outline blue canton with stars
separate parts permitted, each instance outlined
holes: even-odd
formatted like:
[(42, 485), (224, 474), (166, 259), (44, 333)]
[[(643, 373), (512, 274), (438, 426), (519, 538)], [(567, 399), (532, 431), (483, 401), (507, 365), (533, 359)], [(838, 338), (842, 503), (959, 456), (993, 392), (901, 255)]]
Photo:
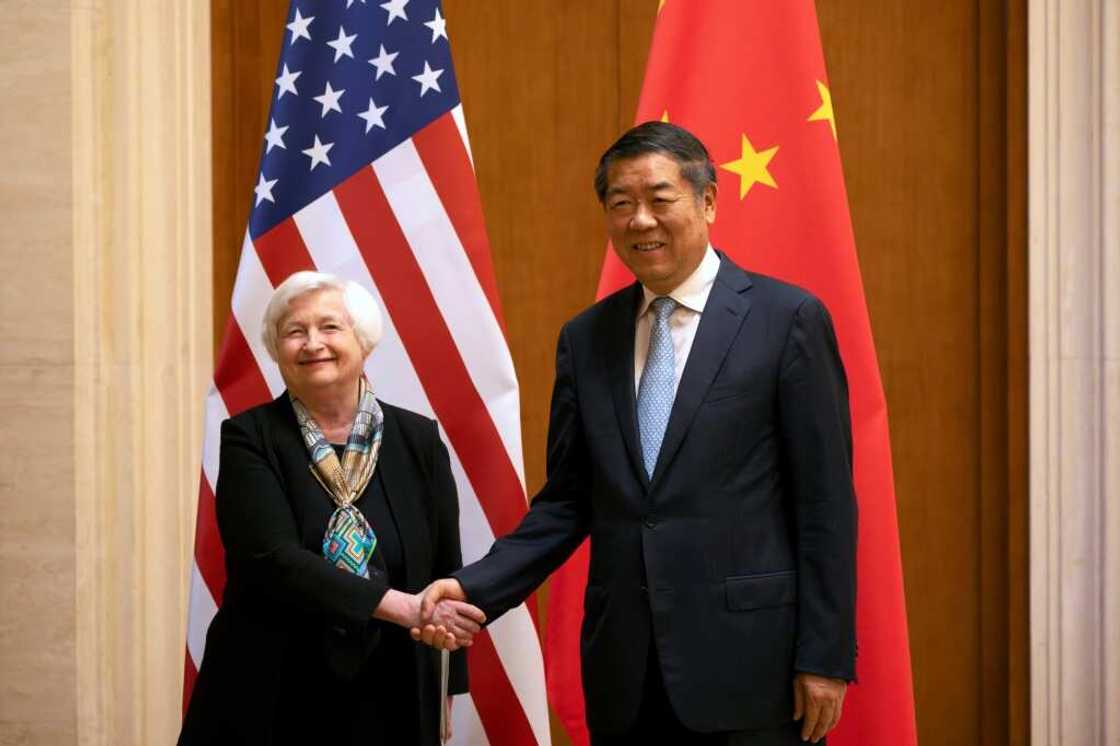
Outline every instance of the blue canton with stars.
[(273, 96), (249, 224), (250, 235), (255, 239), (460, 103), (440, 0), (294, 0), (291, 4), (273, 91)]

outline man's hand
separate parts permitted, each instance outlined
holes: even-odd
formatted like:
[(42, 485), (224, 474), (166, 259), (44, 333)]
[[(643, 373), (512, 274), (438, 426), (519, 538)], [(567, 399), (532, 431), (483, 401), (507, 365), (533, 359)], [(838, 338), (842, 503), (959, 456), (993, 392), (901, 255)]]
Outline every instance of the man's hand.
[(451, 578), (445, 578), (434, 581), (421, 592), (421, 615), (422, 621), (427, 622), (431, 621), (436, 605), (440, 600), (445, 598), (463, 602), (467, 600), (466, 595), (457, 579)]
[(474, 636), (485, 621), (485, 614), (475, 607), (466, 603), (466, 597), (459, 582), (453, 579), (440, 579), (432, 583), (421, 593), (420, 626), (413, 627), (410, 632), (413, 639), (433, 647), (451, 649), (472, 644)]
[(840, 720), (847, 683), (842, 679), (831, 678), (807, 673), (797, 673), (794, 678), (794, 720), (802, 720), (801, 740), (816, 743), (835, 727)]
[[(480, 630), (486, 616), (481, 610), (464, 602), (444, 598), (437, 603), (428, 622), (420, 632), (420, 640), (430, 644), (424, 637), (425, 630), (432, 629), (433, 638), (437, 631), (444, 631), (453, 638), (458, 647), (467, 647), (473, 643), (473, 638)], [(417, 639), (415, 632), (411, 630), (414, 639)]]

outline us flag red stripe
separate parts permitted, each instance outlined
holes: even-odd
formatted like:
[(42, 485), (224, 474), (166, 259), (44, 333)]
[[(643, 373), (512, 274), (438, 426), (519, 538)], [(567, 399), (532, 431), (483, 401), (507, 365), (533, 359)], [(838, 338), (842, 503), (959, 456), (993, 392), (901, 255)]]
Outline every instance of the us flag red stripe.
[(470, 156), (451, 118), (441, 118), (414, 136), (413, 141), (428, 173), (444, 200), (444, 204), (460, 238), (498, 321), (504, 326), (491, 260), (489, 242), (485, 227), (478, 192), (474, 187), (474, 174)]
[[(261, 315), (273, 288), (294, 270), (316, 269), (350, 278), (367, 288), (382, 306), (386, 332), (365, 368), (379, 398), (438, 419), (459, 493), (464, 562), (481, 557), (496, 536), (511, 529), (526, 511), (517, 382), (506, 342), (481, 208), (441, 10), (435, 0), (410, 0), (405, 18), (375, 4), (326, 4), (295, 0), (288, 11), (295, 27), (285, 34), (253, 206), (231, 301), (231, 312), (206, 406), (207, 413), (184, 674), (184, 707), (205, 650), (205, 632), (218, 607), (225, 582), (224, 558), (213, 511), (220, 421), (280, 394), (284, 385), (260, 341)], [(456, 744), (550, 744), (540, 644), (530, 607), (523, 605), (493, 623), (470, 651), (471, 694), (456, 699), (453, 721)], [(338, 29), (356, 38), (339, 47)]]

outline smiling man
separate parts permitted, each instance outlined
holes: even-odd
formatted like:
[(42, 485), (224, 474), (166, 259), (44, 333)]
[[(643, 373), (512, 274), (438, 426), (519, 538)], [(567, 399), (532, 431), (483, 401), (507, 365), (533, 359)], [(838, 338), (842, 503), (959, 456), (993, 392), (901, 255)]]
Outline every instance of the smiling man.
[[(588, 723), (594, 745), (658, 742), (763, 746), (820, 740), (839, 721), (846, 684), (854, 678), (856, 508), (852, 480), (852, 451), (846, 381), (829, 315), (820, 302), (802, 289), (742, 269), (711, 248), (708, 231), (716, 216), (716, 173), (705, 146), (689, 132), (674, 125), (650, 121), (627, 132), (602, 155), (594, 181), (613, 248), (639, 281), (604, 299), (568, 322), (560, 332), (548, 444), (547, 481), (516, 531), (498, 540), (484, 558), (430, 587), (425, 607), (442, 597), (468, 598), (492, 620), (521, 601), (590, 534), (591, 554), (581, 646)], [(413, 633), (430, 641), (438, 633), (430, 627)]]

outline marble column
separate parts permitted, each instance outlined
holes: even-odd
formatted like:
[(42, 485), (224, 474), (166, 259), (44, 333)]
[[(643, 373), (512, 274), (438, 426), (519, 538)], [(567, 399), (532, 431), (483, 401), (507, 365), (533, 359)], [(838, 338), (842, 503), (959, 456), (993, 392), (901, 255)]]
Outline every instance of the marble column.
[(211, 368), (211, 267), (209, 3), (190, 0), (10, 0), (3, 4), (4, 45), (0, 49), (0, 191), (0, 338), (0, 441), (5, 449), (0, 472), (0, 744), (172, 744), (179, 724), (187, 594), (201, 443), (202, 403)]
[(179, 724), (187, 594), (200, 458), (203, 396), (211, 370), (211, 200), (209, 3), (192, 0), (152, 3), (121, 0), (89, 0), (72, 3), (73, 181), (73, 269), (75, 377), (76, 655), (80, 744), (172, 744)]
[(1030, 0), (1029, 60), (1030, 330), (1030, 482), (1032, 742), (1036, 746), (1120, 745), (1120, 365), (1120, 3), (1115, 0)]

